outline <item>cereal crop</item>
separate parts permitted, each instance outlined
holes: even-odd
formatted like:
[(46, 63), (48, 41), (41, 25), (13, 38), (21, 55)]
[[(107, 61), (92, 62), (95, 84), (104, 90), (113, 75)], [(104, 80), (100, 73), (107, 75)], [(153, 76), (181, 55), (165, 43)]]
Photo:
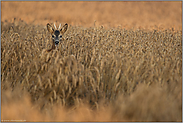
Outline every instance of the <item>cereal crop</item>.
[(50, 33), (47, 31), (46, 26), (40, 25), (28, 24), (20, 19), (15, 19), (11, 22), (1, 22), (1, 77), (2, 103), (1, 116), (2, 120), (50, 121), (182, 121), (182, 45), (182, 31), (173, 28), (148, 30), (142, 29), (126, 29), (121, 27), (111, 28), (105, 28), (105, 26), (84, 27), (80, 26), (69, 25), (68, 29), (63, 36), (63, 40), (59, 45), (59, 49), (46, 52), (52, 45)]

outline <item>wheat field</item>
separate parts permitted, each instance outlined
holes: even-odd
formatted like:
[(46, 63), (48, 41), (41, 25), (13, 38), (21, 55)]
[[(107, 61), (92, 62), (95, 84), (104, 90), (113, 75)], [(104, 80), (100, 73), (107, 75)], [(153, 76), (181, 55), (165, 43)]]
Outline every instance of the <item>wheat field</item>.
[[(57, 1), (53, 2), (35, 1), (2, 1), (1, 4), (1, 121), (8, 122), (35, 121), (39, 122), (48, 121), (52, 122), (71, 121), (90, 122), (103, 121), (108, 122), (113, 121), (117, 121), (121, 122), (126, 121), (136, 122), (153, 121), (182, 121), (182, 17), (182, 1), (156, 1), (110, 2), (105, 1), (99, 2), (91, 1), (87, 2), (81, 1)], [(59, 45), (58, 50), (46, 51), (52, 47), (51, 36), (46, 27), (47, 22), (52, 24), (56, 21), (56, 25), (68, 23), (68, 29), (63, 36), (63, 40)]]
[(182, 31), (172, 29), (160, 30), (151, 30), (139, 29), (133, 30), (120, 27), (107, 29), (103, 26), (86, 27), (69, 25), (68, 29), (63, 36), (64, 40), (59, 46), (59, 50), (53, 50), (50, 52), (44, 52), (51, 47), (51, 36), (47, 30), (46, 26), (29, 24), (20, 19), (15, 19), (11, 22), (1, 22), (1, 80), (2, 98), (1, 117), (2, 121), (94, 121), (182, 121), (182, 41)]

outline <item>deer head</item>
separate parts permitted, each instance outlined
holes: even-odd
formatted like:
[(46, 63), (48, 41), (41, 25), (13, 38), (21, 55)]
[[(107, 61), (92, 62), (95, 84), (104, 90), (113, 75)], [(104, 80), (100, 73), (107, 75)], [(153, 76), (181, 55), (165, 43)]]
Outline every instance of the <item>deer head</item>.
[(67, 22), (61, 29), (61, 23), (57, 29), (54, 23), (54, 29), (48, 22), (47, 26), (47, 30), (51, 33), (52, 37), (52, 44), (53, 42), (52, 47), (50, 50), (47, 51), (51, 51), (53, 49), (58, 48), (59, 42), (63, 41), (62, 40), (62, 37), (63, 35), (66, 31), (68, 27), (68, 26)]

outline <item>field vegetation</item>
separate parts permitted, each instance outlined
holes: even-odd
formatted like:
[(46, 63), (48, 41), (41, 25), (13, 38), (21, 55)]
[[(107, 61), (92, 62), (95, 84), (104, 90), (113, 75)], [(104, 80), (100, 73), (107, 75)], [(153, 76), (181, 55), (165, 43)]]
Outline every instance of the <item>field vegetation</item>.
[(1, 22), (1, 78), (2, 100), (1, 117), (3, 121), (10, 120), (43, 121), (182, 121), (182, 45), (182, 31), (171, 29), (162, 30), (158, 29), (154, 30), (137, 29), (135, 30), (122, 28), (120, 27), (107, 29), (103, 26), (86, 27), (69, 25), (67, 32), (63, 36), (63, 40), (59, 46), (59, 50), (53, 50), (50, 52), (45, 52), (52, 46), (51, 37), (45, 26), (39, 25), (28, 24), (20, 19), (14, 19), (14, 22)]

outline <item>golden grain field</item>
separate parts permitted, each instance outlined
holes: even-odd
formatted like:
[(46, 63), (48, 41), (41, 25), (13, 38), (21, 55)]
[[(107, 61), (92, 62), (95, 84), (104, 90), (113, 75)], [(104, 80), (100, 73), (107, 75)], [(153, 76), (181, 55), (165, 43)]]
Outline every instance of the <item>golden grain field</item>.
[(67, 23), (70, 25), (74, 25), (88, 27), (92, 27), (94, 24), (94, 20), (96, 26), (103, 26), (111, 28), (120, 26), (124, 28), (129, 29), (133, 28), (136, 29), (140, 28), (153, 29), (161, 28), (166, 29), (173, 27), (177, 30), (182, 30), (182, 1), (114, 1), (71, 1), (39, 1), (2, 1), (2, 6), (1, 21), (10, 21), (14, 18), (20, 18), (30, 24), (46, 25), (48, 22), (52, 22), (59, 21), (57, 22)]
[(68, 29), (63, 37), (64, 41), (59, 46), (59, 50), (54, 50), (48, 53), (44, 50), (51, 48), (51, 36), (47, 30), (46, 26), (30, 24), (18, 19), (11, 22), (1, 22), (1, 78), (2, 100), (1, 117), (2, 121), (16, 120), (31, 121), (182, 121), (182, 45), (182, 31), (178, 30), (170, 29), (163, 30), (127, 29), (120, 27), (107, 29), (103, 26), (86, 27), (69, 25)]
[[(1, 1), (1, 121), (53, 121), (86, 121), (142, 121), (182, 121), (182, 17), (182, 1), (135, 1), (131, 2), (123, 1), (113, 2), (103, 1), (99, 2), (95, 1), (58, 1), (52, 2), (46, 1)], [(64, 40), (59, 44), (59, 49), (46, 52), (52, 45), (50, 33), (47, 31), (46, 24), (55, 22), (64, 24), (68, 22), (69, 28), (63, 36)]]

